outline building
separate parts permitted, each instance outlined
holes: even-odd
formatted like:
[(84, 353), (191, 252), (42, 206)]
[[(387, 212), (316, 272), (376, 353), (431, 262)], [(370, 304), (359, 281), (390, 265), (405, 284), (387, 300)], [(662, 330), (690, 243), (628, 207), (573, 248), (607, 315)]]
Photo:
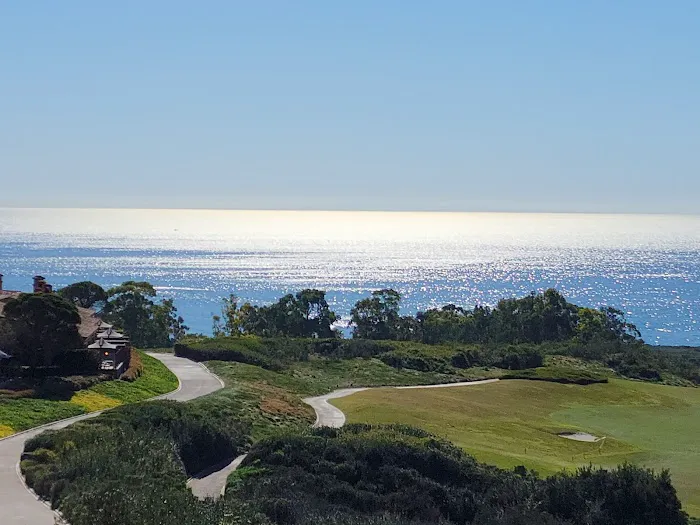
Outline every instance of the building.
[[(124, 335), (115, 330), (113, 326), (101, 320), (93, 309), (77, 307), (80, 318), (80, 322), (77, 327), (86, 349), (99, 352), (100, 369), (117, 377), (125, 371), (129, 364), (131, 348), (130, 340)], [(0, 274), (0, 319), (3, 315), (5, 304), (10, 300), (19, 296), (24, 292), (5, 290), (3, 288), (2, 274)], [(38, 275), (33, 278), (33, 293), (53, 293), (53, 288), (43, 276)], [(6, 361), (4, 357), (0, 356), (0, 361)]]
[[(77, 307), (78, 312), (80, 316), (80, 322), (78, 329), (80, 335), (86, 345), (90, 344), (95, 341), (97, 334), (99, 330), (101, 321), (94, 310), (85, 308)], [(4, 317), (3, 313), (5, 304), (11, 299), (18, 297), (23, 292), (19, 291), (4, 290), (3, 283), (2, 274), (0, 274), (0, 317)], [(53, 287), (47, 283), (44, 277), (38, 275), (33, 278), (33, 289), (34, 293), (52, 293)]]

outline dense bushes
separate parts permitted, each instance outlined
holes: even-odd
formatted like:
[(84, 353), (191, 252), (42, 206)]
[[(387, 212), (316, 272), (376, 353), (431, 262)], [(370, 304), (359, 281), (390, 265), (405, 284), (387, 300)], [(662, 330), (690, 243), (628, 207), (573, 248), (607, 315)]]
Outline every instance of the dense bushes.
[(505, 374), (501, 379), (521, 379), (545, 381), (566, 384), (571, 384), (586, 385), (598, 383), (608, 383), (608, 378), (597, 373), (585, 370), (578, 370), (570, 368), (554, 367), (541, 368), (522, 370)]
[(120, 379), (127, 381), (132, 382), (139, 378), (142, 375), (144, 367), (143, 363), (139, 354), (135, 349), (131, 348), (129, 352), (128, 368), (121, 374)]
[(333, 339), (312, 340), (313, 352), (322, 356), (340, 359), (361, 358), (370, 358), (386, 352), (391, 351), (394, 347), (393, 342), (364, 339), (341, 339), (337, 338)]
[[(199, 361), (213, 360), (234, 361), (260, 366), (269, 370), (280, 371), (292, 362), (306, 360), (311, 356), (333, 359), (376, 358), (394, 368), (457, 375), (462, 373), (458, 370), (476, 367), (495, 368), (514, 371), (543, 368), (545, 356), (571, 356), (609, 367), (622, 376), (651, 381), (669, 381), (674, 384), (700, 383), (700, 353), (689, 349), (685, 351), (661, 351), (634, 342), (622, 346), (606, 342), (592, 341), (586, 344), (570, 341), (536, 344), (457, 344), (432, 345), (408, 341), (383, 341), (364, 339), (322, 339), (260, 338), (252, 336), (237, 337), (189, 337), (175, 346), (176, 355)], [(587, 384), (606, 380), (598, 374), (587, 375), (560, 366), (552, 369), (513, 375), (509, 377)]]
[(318, 429), (301, 436), (284, 436), (265, 440), (254, 447), (244, 464), (252, 467), (231, 486), (236, 498), (250, 503), (276, 524), (337, 523), (454, 523), (539, 525), (543, 524), (582, 525), (593, 523), (604, 525), (647, 525), (652, 523), (682, 525), (688, 523), (667, 473), (656, 474), (648, 470), (627, 466), (612, 470), (584, 469), (542, 480), (522, 469), (510, 472), (482, 465), (451, 445), (421, 431), (404, 427), (373, 427), (366, 425), (354, 425), (341, 429)]
[(542, 352), (538, 347), (531, 345), (510, 345), (506, 346), (486, 346), (482, 347), (474, 346), (461, 350), (452, 356), (452, 365), (458, 368), (467, 368), (479, 366), (486, 367), (492, 366), (510, 370), (519, 370), (538, 367), (542, 366), (544, 361)]
[(58, 367), (58, 373), (66, 375), (87, 375), (96, 374), (99, 369), (100, 361), (99, 352), (95, 350), (69, 350), (58, 355), (54, 361), (54, 365)]
[(73, 394), (81, 390), (89, 388), (103, 381), (110, 379), (108, 375), (96, 375), (92, 376), (78, 376), (56, 377), (47, 377), (34, 387), (36, 397), (47, 399), (60, 400), (70, 400)]
[(181, 343), (175, 344), (175, 354), (180, 357), (184, 357), (197, 361), (219, 360), (224, 361), (235, 361), (259, 366), (272, 370), (280, 370), (286, 363), (308, 359), (309, 347), (309, 341), (302, 339), (279, 338), (235, 337), (226, 337), (204, 338), (187, 338)]
[(174, 445), (187, 473), (192, 475), (224, 459), (234, 457), (246, 443), (247, 427), (212, 411), (198, 410), (196, 405), (165, 401), (128, 405), (109, 412), (102, 416), (102, 424), (120, 426), (129, 426), (136, 431), (149, 432), (165, 435)]
[(187, 476), (222, 460), (238, 454), (247, 443), (247, 428), (216, 412), (203, 410), (196, 405), (162, 401), (117, 408), (93, 420), (79, 423), (58, 431), (45, 432), (27, 442), (21, 465), (28, 484), (42, 497), (61, 510), (72, 525), (92, 525), (96, 523), (110, 525), (159, 525), (167, 523), (190, 525), (221, 522), (222, 510), (219, 505), (199, 504), (185, 486)]

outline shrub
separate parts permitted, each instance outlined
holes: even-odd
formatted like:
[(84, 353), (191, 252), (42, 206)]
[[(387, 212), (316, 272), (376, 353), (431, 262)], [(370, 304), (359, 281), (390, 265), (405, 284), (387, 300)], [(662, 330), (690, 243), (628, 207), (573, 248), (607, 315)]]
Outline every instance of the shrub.
[(322, 428), (299, 435), (276, 436), (256, 444), (243, 463), (256, 468), (231, 487), (235, 501), (244, 501), (263, 512), (274, 523), (426, 523), (495, 525), (502, 523), (513, 525), (620, 525), (646, 525), (653, 523), (684, 525), (687, 520), (666, 472), (659, 474), (641, 468), (626, 466), (611, 470), (589, 468), (543, 480), (524, 470), (508, 471), (482, 465), (451, 445), (422, 431), (412, 432), (409, 428), (362, 425), (352, 425), (339, 429)]
[(502, 379), (518, 379), (535, 380), (553, 382), (565, 384), (571, 384), (586, 385), (598, 383), (608, 383), (608, 378), (590, 371), (559, 367), (547, 367), (511, 372), (503, 376)]
[(247, 337), (219, 337), (184, 341), (175, 345), (175, 355), (198, 361), (218, 360), (223, 361), (233, 361), (260, 366), (270, 370), (281, 370), (286, 363), (308, 360), (310, 341), (302, 339)]
[(143, 372), (143, 364), (139, 353), (132, 348), (129, 352), (129, 356), (128, 367), (125, 371), (120, 377), (121, 380), (132, 382), (139, 378)]
[(247, 429), (226, 417), (222, 418), (195, 405), (171, 402), (154, 402), (118, 408), (93, 420), (77, 423), (61, 430), (45, 432), (26, 442), (21, 467), (29, 486), (61, 512), (72, 525), (125, 525), (129, 524), (152, 525), (175, 523), (182, 525), (197, 525), (223, 522), (224, 508), (217, 503), (197, 501), (186, 486), (187, 475), (218, 462), (246, 446)]
[(539, 367), (543, 365), (543, 355), (538, 349), (533, 347), (524, 345), (518, 346), (510, 345), (497, 351), (498, 356), (494, 363), (496, 367), (511, 370), (521, 370)]
[(325, 339), (313, 341), (313, 351), (317, 354), (328, 357), (347, 359), (354, 358), (370, 358), (391, 351), (393, 347), (391, 342), (362, 339)]
[(98, 351), (92, 350), (86, 350), (71, 350), (60, 353), (53, 362), (58, 368), (61, 375), (93, 375), (98, 373), (100, 362)]
[(36, 396), (41, 398), (57, 400), (69, 400), (75, 392), (89, 388), (103, 381), (110, 379), (107, 375), (93, 375), (90, 376), (47, 377), (38, 384), (35, 389)]
[(398, 350), (380, 355), (378, 358), (386, 364), (395, 368), (403, 368), (427, 372), (449, 373), (451, 365), (450, 360), (444, 357), (439, 357), (416, 354), (403, 350)]

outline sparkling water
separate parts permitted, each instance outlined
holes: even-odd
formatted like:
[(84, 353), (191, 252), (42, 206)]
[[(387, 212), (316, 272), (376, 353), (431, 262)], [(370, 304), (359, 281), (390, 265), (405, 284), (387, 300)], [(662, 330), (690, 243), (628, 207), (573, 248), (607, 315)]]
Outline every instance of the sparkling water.
[(517, 296), (555, 286), (571, 301), (586, 306), (612, 305), (624, 310), (651, 344), (700, 345), (700, 262), (700, 216), (539, 214), (425, 213), (160, 210), (39, 209), (0, 209), (0, 273), (4, 273), (5, 289), (31, 290), (31, 277), (41, 273), (55, 288), (80, 280), (92, 280), (107, 288), (129, 279), (153, 282), (162, 297), (172, 297), (192, 331), (210, 333), (212, 315), (220, 312), (221, 298), (231, 293), (258, 304), (306, 287), (323, 288), (335, 311), (346, 318), (353, 304), (372, 290), (389, 286), (403, 294), (402, 311), (413, 314), (420, 309), (451, 303), (471, 307), (477, 304), (494, 305), (500, 297)]

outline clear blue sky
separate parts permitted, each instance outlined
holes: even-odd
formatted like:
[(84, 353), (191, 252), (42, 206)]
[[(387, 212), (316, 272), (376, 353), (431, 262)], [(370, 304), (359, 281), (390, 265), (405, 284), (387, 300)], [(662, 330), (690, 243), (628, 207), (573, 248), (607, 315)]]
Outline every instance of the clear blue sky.
[(700, 1), (694, 0), (419, 1), (415, 0), (295, 1), (44, 1), (0, 1), (0, 206), (146, 207), (523, 211), (700, 212)]

